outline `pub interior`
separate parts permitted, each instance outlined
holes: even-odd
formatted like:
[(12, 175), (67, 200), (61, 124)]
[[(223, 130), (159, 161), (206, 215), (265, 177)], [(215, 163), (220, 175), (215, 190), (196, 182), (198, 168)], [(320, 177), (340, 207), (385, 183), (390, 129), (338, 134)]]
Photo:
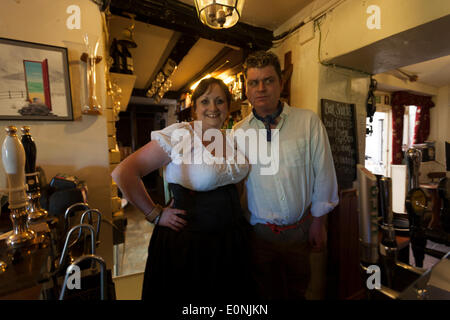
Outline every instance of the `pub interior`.
[[(46, 300), (71, 298), (132, 300), (140, 299), (147, 248), (154, 227), (124, 198), (110, 174), (121, 161), (150, 141), (151, 133), (174, 123), (192, 120), (192, 91), (201, 79), (215, 77), (224, 80), (232, 95), (230, 113), (223, 127), (228, 130), (251, 113), (252, 107), (246, 96), (246, 82), (242, 65), (247, 55), (256, 50), (269, 50), (277, 55), (281, 63), (284, 86), (280, 99), (293, 107), (312, 110), (323, 121), (330, 142), (339, 188), (339, 204), (328, 216), (328, 242), (326, 251), (310, 254), (311, 278), (306, 296), (310, 300), (450, 299), (450, 182), (450, 1), (406, 0), (276, 0), (221, 1), (225, 4), (238, 3), (238, 21), (232, 26), (216, 21), (210, 27), (201, 21), (195, 2), (207, 4), (215, 1), (173, 0), (3, 0), (0, 15), (0, 118), (2, 152), (0, 182), (2, 209), (0, 216), (0, 299)], [(69, 272), (78, 265), (95, 269), (106, 282), (101, 295), (65, 290)], [(167, 203), (170, 197), (162, 169), (143, 177), (144, 186), (158, 203)], [(31, 78), (36, 77), (36, 64), (41, 88), (33, 91)], [(381, 273), (381, 284), (376, 282), (377, 272)]]

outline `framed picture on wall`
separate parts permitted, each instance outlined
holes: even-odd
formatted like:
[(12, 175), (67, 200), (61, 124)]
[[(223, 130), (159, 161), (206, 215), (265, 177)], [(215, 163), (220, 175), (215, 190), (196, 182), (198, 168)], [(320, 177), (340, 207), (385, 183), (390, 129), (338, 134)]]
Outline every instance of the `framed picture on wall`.
[(73, 120), (72, 102), (70, 84), (67, 48), (1, 38), (0, 39), (0, 120), (44, 120), (48, 121)]

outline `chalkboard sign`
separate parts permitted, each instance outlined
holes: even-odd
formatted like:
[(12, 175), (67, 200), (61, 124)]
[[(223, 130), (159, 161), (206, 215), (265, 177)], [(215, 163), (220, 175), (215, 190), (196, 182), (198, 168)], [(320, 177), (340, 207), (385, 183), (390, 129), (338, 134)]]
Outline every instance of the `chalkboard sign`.
[(343, 103), (330, 100), (321, 99), (321, 110), (322, 122), (326, 128), (331, 148), (337, 177), (338, 183), (340, 189), (347, 189), (352, 187), (352, 183), (356, 178), (356, 165), (358, 161), (356, 130), (356, 117), (354, 104)]

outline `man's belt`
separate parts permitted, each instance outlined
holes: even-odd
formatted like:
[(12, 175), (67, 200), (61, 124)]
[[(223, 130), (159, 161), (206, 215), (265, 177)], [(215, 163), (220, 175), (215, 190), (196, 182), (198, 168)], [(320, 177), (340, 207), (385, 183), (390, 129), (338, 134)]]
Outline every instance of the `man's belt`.
[(289, 225), (278, 225), (267, 222), (266, 225), (271, 228), (272, 232), (275, 232), (273, 233), (278, 234), (283, 231), (296, 228), (307, 220), (312, 218), (310, 207), (308, 207), (306, 212), (299, 221), (293, 224)]

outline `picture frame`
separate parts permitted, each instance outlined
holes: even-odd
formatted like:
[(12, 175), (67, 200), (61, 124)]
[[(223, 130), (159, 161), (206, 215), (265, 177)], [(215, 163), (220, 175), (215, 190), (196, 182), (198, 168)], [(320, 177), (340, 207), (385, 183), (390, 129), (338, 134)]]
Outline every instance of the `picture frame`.
[(67, 48), (4, 38), (0, 38), (0, 120), (24, 120), (73, 121), (73, 111)]

